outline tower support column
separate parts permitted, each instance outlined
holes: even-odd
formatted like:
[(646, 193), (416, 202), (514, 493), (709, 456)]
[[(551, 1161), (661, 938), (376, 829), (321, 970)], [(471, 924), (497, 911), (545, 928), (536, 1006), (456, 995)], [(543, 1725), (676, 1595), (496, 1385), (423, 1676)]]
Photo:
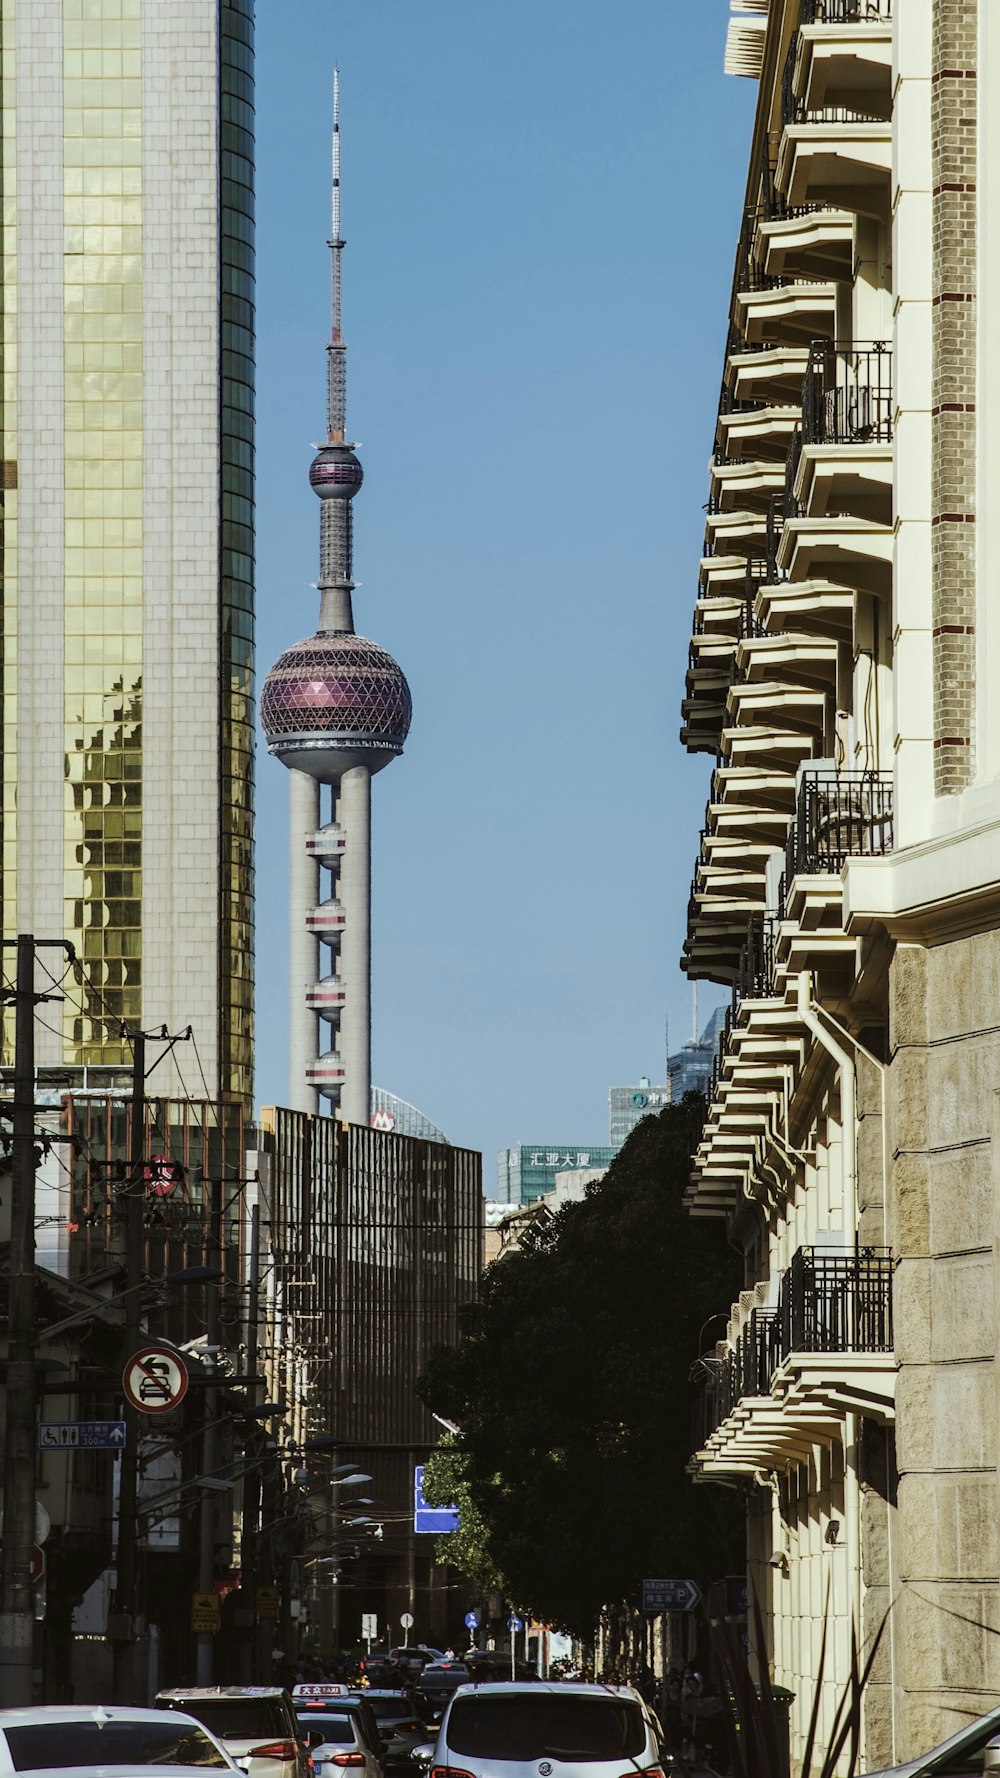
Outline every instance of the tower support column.
[(294, 769), (290, 772), (289, 1015), (289, 1107), (314, 1114), (318, 1111), (318, 1092), (306, 1083), (306, 1069), (318, 1056), (318, 1017), (305, 1003), (305, 990), (315, 984), (319, 976), (319, 941), (306, 927), (307, 915), (319, 902), (319, 865), (306, 851), (306, 839), (320, 827), (320, 786), (316, 779)]
[(341, 1116), (347, 1121), (367, 1125), (370, 1119), (371, 1057), (370, 963), (371, 959), (370, 918), (371, 884), (371, 775), (368, 768), (360, 765), (345, 772), (340, 781), (338, 817), (345, 834), (345, 849), (340, 869), (339, 894), (345, 916), (339, 968), (344, 985), (344, 1005), (340, 1025), (340, 1052), (346, 1073), (340, 1101)]

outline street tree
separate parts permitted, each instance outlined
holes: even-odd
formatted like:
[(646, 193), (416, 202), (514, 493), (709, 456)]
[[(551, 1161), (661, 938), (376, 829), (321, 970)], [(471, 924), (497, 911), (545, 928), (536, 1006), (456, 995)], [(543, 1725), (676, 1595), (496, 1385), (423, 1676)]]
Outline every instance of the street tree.
[(601, 1181), (534, 1231), (530, 1242), (487, 1269), (478, 1301), (466, 1308), (459, 1345), (434, 1352), (419, 1387), (431, 1409), (460, 1427), (450, 1487), (461, 1486), (477, 1518), (475, 1559), (504, 1578), (505, 1596), (537, 1615), (586, 1635), (602, 1607), (617, 1601), (637, 1603), (643, 1576), (689, 1576), (703, 1582), (742, 1567), (742, 1510), (734, 1492), (690, 1480), (692, 1390), (688, 1377), (703, 1325), (731, 1300), (743, 1281), (721, 1224), (692, 1219), (683, 1206), (694, 1105), (690, 1100), (641, 1121)]

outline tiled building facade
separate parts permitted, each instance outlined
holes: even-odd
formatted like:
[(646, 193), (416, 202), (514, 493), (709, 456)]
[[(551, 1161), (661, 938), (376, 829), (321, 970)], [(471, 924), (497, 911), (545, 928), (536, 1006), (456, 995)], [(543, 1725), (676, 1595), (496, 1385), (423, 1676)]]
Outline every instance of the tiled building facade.
[(3, 714), (2, 885), (5, 938), (21, 930), (73, 943), (84, 969), (38, 1037), (38, 1062), (49, 1067), (109, 1066), (128, 1059), (116, 1021), (194, 1030), (210, 1091), (246, 1099), (252, 1088), (253, 0), (2, 0), (3, 376), (2, 662)]
[(722, 1217), (745, 1256), (745, 1285), (721, 1342), (703, 1357), (694, 1467), (746, 1490), (751, 1578), (766, 1609), (772, 1674), (792, 1691), (792, 1761), (801, 1760), (827, 1618), (823, 1738), (849, 1667), (852, 1623), (867, 1647), (889, 1613), (866, 1701), (861, 1771), (914, 1756), (1000, 1701), (1000, 1465), (998, 1461), (1000, 1150), (1000, 835), (997, 576), (1000, 460), (992, 436), (998, 376), (995, 329), (1000, 178), (1000, 34), (992, 9), (973, 0), (734, 0), (727, 64), (760, 83), (729, 316), (720, 315), (724, 369), (684, 709), (684, 744), (712, 756), (711, 785), (690, 899), (685, 964), (689, 974), (732, 986), (732, 1000), (691, 1173), (691, 1213)]

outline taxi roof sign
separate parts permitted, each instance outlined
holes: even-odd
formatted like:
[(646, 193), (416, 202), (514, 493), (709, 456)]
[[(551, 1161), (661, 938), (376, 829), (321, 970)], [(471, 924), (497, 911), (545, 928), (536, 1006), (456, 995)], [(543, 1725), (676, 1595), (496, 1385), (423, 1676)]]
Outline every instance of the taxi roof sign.
[(347, 1684), (341, 1683), (327, 1682), (329, 1683), (310, 1683), (298, 1684), (293, 1688), (292, 1698), (302, 1698), (307, 1699), (331, 1697), (342, 1697), (350, 1694), (351, 1689)]

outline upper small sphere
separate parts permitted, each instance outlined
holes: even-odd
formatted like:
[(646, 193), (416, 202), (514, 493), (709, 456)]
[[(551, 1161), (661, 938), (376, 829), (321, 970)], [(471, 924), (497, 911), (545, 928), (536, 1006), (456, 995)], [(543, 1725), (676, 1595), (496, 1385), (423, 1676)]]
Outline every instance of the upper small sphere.
[(348, 632), (321, 632), (286, 649), (267, 675), (261, 695), (260, 715), (269, 750), (285, 764), (326, 782), (334, 781), (352, 767), (363, 765), (375, 773), (402, 751), (410, 726), (413, 705), (405, 676), (390, 654), (373, 642)]
[(347, 444), (327, 444), (320, 448), (310, 467), (309, 477), (312, 488), (323, 499), (349, 499), (354, 497), (363, 482), (363, 469), (359, 459)]

